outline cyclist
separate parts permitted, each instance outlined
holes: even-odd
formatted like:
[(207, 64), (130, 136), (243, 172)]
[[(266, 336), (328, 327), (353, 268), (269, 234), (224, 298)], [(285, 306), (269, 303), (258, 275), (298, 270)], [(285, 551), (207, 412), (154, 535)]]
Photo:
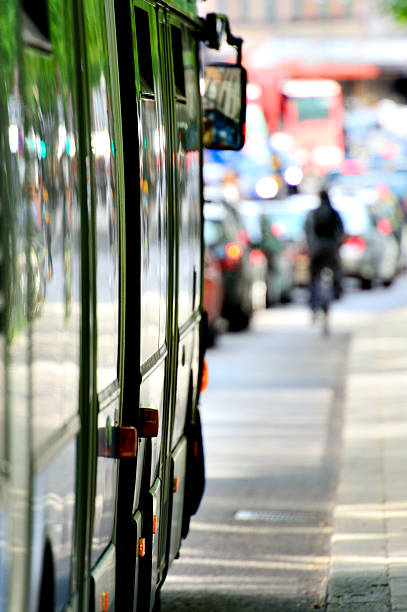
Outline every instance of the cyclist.
[(321, 273), (326, 270), (330, 270), (333, 277), (331, 284), (332, 297), (338, 300), (342, 293), (342, 279), (339, 249), (344, 237), (344, 227), (340, 214), (333, 208), (327, 190), (322, 190), (319, 195), (320, 203), (318, 207), (307, 214), (305, 222), (305, 231), (310, 259), (310, 301), (314, 321), (317, 311), (322, 309), (327, 315), (328, 303), (321, 303)]

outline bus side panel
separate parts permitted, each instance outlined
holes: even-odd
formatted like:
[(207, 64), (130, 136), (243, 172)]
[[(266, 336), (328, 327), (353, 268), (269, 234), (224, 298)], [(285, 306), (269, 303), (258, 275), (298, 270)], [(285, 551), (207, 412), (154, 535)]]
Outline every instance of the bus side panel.
[[(80, 215), (76, 147), (78, 140), (76, 111), (71, 5), (60, 0), (49, 0), (49, 32), (44, 31), (44, 37), (49, 43), (49, 51), (45, 52), (29, 42), (24, 47), (25, 155), (24, 189), (29, 245), (27, 287), (28, 291), (27, 314), (30, 324), (30, 353), (32, 358), (30, 415), (33, 482), (30, 488), (34, 512), (32, 517), (30, 587), (29, 592), (38, 593), (43, 579), (54, 587), (54, 606), (62, 607), (68, 601), (72, 566), (74, 509), (76, 498), (76, 436), (79, 430), (80, 324), (81, 310), (80, 279), (81, 256), (80, 237)], [(52, 558), (52, 575), (47, 575), (43, 559), (47, 544)], [(38, 605), (35, 597), (30, 597), (30, 609), (36, 610)]]
[(193, 359), (197, 357), (194, 349), (194, 345), (197, 341), (198, 337), (197, 328), (191, 328), (180, 337), (179, 346), (177, 370), (177, 387), (171, 446), (172, 451), (178, 443), (185, 430), (188, 408), (192, 407), (188, 405), (192, 400), (192, 375)]
[(54, 596), (54, 603), (57, 609), (61, 609), (70, 600), (70, 582), (72, 567), (72, 550), (75, 504), (75, 473), (72, 469), (76, 459), (76, 443), (73, 438), (34, 478), (33, 488), (32, 543), (30, 600), (32, 604), (30, 609), (37, 612), (44, 562), (44, 554), (46, 546), (50, 546), (54, 570), (53, 582)]
[(171, 525), (171, 534), (169, 554), (169, 563), (171, 563), (178, 553), (181, 543), (183, 511), (185, 494), (185, 483), (187, 452), (187, 440), (184, 436), (179, 442), (172, 455), (172, 502)]
[[(12, 168), (16, 160), (19, 136), (22, 131), (22, 124), (12, 111), (19, 108), (18, 104), (13, 104), (13, 85), (16, 99), (19, 93), (18, 85), (14, 80), (17, 70), (18, 52), (15, 3), (9, 1), (6, 12), (1, 9), (0, 16), (0, 191), (0, 334), (0, 510), (0, 610), (8, 610), (9, 588), (11, 577), (10, 559), (12, 529), (13, 525), (11, 521), (12, 490), (10, 486), (11, 475), (8, 471), (10, 456), (9, 435), (10, 415), (7, 410), (6, 398), (8, 383), (7, 358), (11, 329), (10, 312), (15, 279), (12, 268), (15, 263), (14, 252), (16, 239), (14, 221), (14, 206), (21, 211), (21, 188), (18, 180), (13, 185), (12, 176)], [(8, 20), (4, 19), (7, 13)]]
[[(6, 397), (5, 393), (6, 387), (6, 320), (7, 316), (6, 301), (6, 288), (8, 284), (7, 271), (7, 254), (3, 252), (0, 256), (0, 610), (6, 610), (7, 592), (7, 585), (9, 576), (7, 554), (7, 535), (10, 531), (8, 506), (7, 501), (9, 497), (7, 473), (7, 456), (6, 452), (7, 444)], [(6, 111), (3, 105), (4, 95), (3, 88), (0, 86), (0, 157), (3, 161), (0, 167), (0, 245), (6, 245), (6, 220), (5, 199), (8, 199), (7, 175), (5, 171), (6, 159), (10, 164), (10, 152), (4, 150), (3, 142), (9, 128)], [(0, 44), (0, 66), (2, 62), (1, 43)], [(3, 80), (0, 75), (0, 82)]]
[(143, 379), (140, 389), (140, 406), (151, 408), (157, 411), (159, 416), (159, 427), (158, 436), (151, 440), (152, 451), (151, 454), (151, 471), (148, 478), (148, 487), (152, 486), (156, 478), (160, 473), (161, 449), (163, 440), (165, 424), (165, 415), (163, 414), (164, 396), (165, 359), (162, 359)]
[[(94, 516), (92, 546), (92, 555), (91, 559), (92, 567), (96, 563), (103, 553), (108, 547), (112, 540), (115, 513), (116, 497), (117, 461), (113, 459), (104, 457), (99, 457), (97, 461), (97, 473)], [(118, 422), (119, 407), (118, 398), (100, 411), (98, 419), (98, 430), (104, 432), (107, 440), (111, 434), (113, 425)]]

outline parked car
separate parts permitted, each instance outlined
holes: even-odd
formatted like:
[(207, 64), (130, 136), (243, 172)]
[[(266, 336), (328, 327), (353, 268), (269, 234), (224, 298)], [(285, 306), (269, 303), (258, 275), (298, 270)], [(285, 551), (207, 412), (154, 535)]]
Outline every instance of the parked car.
[(267, 216), (267, 210), (273, 205), (260, 201), (251, 200), (239, 202), (238, 208), (244, 222), (251, 246), (258, 249), (265, 254), (267, 262), (267, 288), (266, 301), (268, 306), (278, 303), (288, 303), (292, 297), (291, 293), (294, 286), (294, 261), (292, 249), (273, 232)]
[(340, 250), (343, 274), (352, 277), (359, 279), (363, 289), (370, 289), (375, 282), (380, 282), (388, 286), (397, 275), (399, 268), (400, 249), (396, 238), (393, 233), (384, 231), (378, 220), (370, 203), (366, 201), (363, 190), (350, 192), (336, 188), (329, 191), (333, 205), (341, 215), (347, 237)]
[(294, 194), (284, 199), (272, 201), (264, 205), (263, 218), (263, 222), (269, 230), (273, 237), (277, 238), (285, 255), (285, 258), (291, 262), (291, 268), (288, 274), (288, 283), (291, 288), (297, 286), (307, 286), (309, 282), (309, 258), (308, 251), (305, 239), (304, 228), (305, 218), (309, 210), (316, 207), (319, 201), (318, 196), (311, 194)]
[(221, 327), (223, 303), (224, 301), (224, 282), (221, 261), (217, 258), (213, 248), (209, 245), (205, 245), (204, 270), (203, 308), (207, 315), (208, 322), (206, 338), (206, 346), (213, 346)]
[(211, 248), (221, 263), (224, 282), (224, 299), (222, 311), (222, 315), (229, 323), (229, 329), (236, 331), (247, 328), (254, 310), (264, 305), (265, 293), (266, 262), (262, 253), (250, 248), (248, 237), (238, 212), (231, 206), (222, 202), (207, 202), (204, 206), (204, 234), (205, 244)]

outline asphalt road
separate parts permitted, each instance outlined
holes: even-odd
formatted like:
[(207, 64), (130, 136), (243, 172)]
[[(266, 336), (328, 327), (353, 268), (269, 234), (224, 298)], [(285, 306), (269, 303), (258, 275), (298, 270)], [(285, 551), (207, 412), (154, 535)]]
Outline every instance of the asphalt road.
[(352, 286), (333, 310), (331, 335), (324, 338), (318, 325), (312, 326), (304, 295), (299, 291), (294, 305), (257, 312), (249, 331), (237, 334), (227, 333), (221, 336), (216, 347), (207, 353), (210, 370), (210, 384), (201, 401), (201, 413), (204, 431), (207, 478), (206, 492), (199, 511), (192, 521), (190, 534), (183, 544), (180, 558), (174, 562), (162, 591), (162, 612), (299, 612), (324, 609), (329, 563), (330, 539), (341, 446), (342, 402), (347, 369), (347, 352), (353, 331), (369, 317), (374, 318), (406, 299), (407, 281), (403, 276), (390, 288), (361, 292)]

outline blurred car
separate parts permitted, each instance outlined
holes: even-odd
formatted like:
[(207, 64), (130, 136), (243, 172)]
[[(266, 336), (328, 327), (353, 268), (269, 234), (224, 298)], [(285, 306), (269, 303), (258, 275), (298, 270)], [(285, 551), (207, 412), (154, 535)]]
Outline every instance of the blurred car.
[(231, 203), (238, 203), (239, 199), (262, 200), (267, 200), (286, 196), (292, 187), (297, 186), (301, 183), (303, 176), (302, 170), (287, 152), (272, 144), (261, 104), (257, 101), (250, 100), (247, 105), (246, 114), (246, 135), (244, 147), (239, 151), (205, 150), (204, 176), (205, 188), (210, 190), (215, 188), (220, 190), (222, 199)]
[(239, 202), (238, 208), (241, 215), (252, 246), (264, 253), (267, 261), (267, 287), (266, 302), (268, 306), (278, 303), (286, 303), (292, 300), (291, 292), (294, 287), (294, 260), (292, 250), (286, 243), (277, 236), (273, 234), (271, 226), (267, 219), (266, 211), (270, 205), (267, 203), (252, 200)]
[(340, 250), (343, 275), (359, 279), (363, 289), (370, 289), (375, 281), (389, 286), (397, 274), (399, 269), (399, 248), (396, 237), (390, 232), (383, 231), (377, 221), (370, 205), (365, 199), (363, 190), (351, 192), (337, 188), (330, 191), (331, 202), (341, 216), (344, 224), (345, 233), (347, 237)]
[(407, 236), (406, 228), (407, 210), (407, 172), (405, 168), (396, 165), (394, 171), (384, 170), (366, 170), (365, 166), (359, 164), (359, 170), (355, 172), (355, 160), (346, 160), (348, 165), (338, 169), (329, 176), (329, 183), (327, 187), (330, 191), (334, 189), (350, 195), (353, 193), (370, 205), (378, 228), (381, 233), (391, 233), (396, 239), (399, 251), (399, 271), (406, 266), (407, 258), (407, 246), (406, 242)]
[(221, 262), (218, 260), (212, 247), (208, 245), (205, 247), (204, 266), (204, 278), (203, 301), (203, 307), (207, 315), (208, 322), (206, 340), (206, 346), (213, 346), (217, 336), (221, 328), (223, 302), (224, 300), (224, 282)]
[(319, 202), (318, 196), (311, 194), (294, 194), (285, 199), (271, 202), (264, 205), (263, 218), (263, 222), (269, 230), (273, 237), (278, 239), (281, 245), (287, 259), (291, 260), (291, 268), (289, 279), (290, 286), (307, 286), (309, 282), (309, 256), (305, 238), (304, 229), (305, 218), (309, 210), (315, 208)]
[(267, 265), (264, 255), (258, 250), (250, 248), (248, 237), (238, 213), (233, 207), (222, 202), (206, 202), (204, 206), (204, 237), (205, 245), (210, 247), (221, 264), (224, 282), (224, 297), (222, 315), (229, 323), (229, 329), (237, 331), (247, 328), (254, 310), (264, 306), (266, 286), (265, 280)]

